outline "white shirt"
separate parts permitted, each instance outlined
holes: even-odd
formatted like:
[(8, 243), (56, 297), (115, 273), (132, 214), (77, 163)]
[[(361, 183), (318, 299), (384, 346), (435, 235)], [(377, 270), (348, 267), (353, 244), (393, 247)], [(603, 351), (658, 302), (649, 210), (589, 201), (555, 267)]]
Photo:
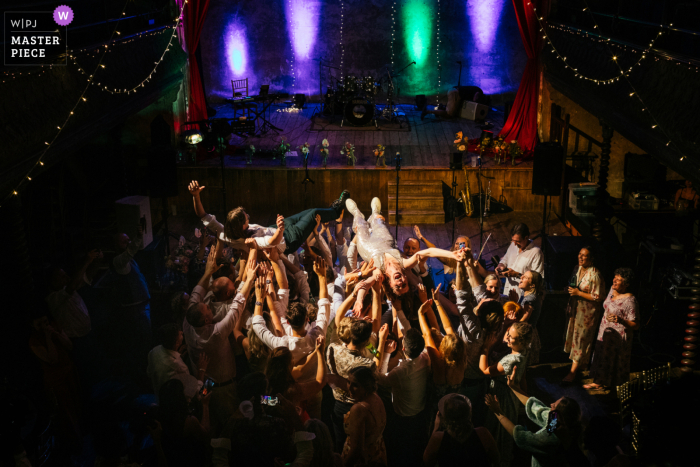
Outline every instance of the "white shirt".
[(398, 365), (386, 374), (388, 359), (384, 359), (378, 375), (378, 384), (391, 387), (393, 408), (397, 415), (407, 417), (419, 414), (425, 407), (427, 396), (427, 382), (431, 372), (430, 357), (425, 349), (417, 358), (400, 360)]
[(65, 287), (58, 291), (51, 292), (46, 298), (50, 310), (53, 317), (70, 338), (82, 337), (88, 334), (91, 329), (91, 322), (87, 308), (82, 298), (75, 289), (69, 296)]
[[(528, 246), (521, 253), (515, 244), (511, 243), (505, 255), (501, 260), (500, 263), (513, 270), (523, 274), (528, 271), (535, 271), (544, 277), (544, 269), (543, 254), (540, 248), (535, 246), (531, 241)], [(520, 278), (512, 277), (507, 277), (506, 280), (503, 294), (507, 296), (511, 289), (515, 289), (520, 296), (522, 293), (518, 286), (520, 282)]]
[[(233, 303), (235, 297), (233, 297), (227, 301), (221, 302), (215, 301), (214, 298), (213, 292), (209, 291), (198, 285), (193, 290), (190, 299), (190, 304), (202, 302), (210, 306), (212, 309), (213, 316), (212, 323), (216, 323), (222, 320), (226, 315), (228, 310)], [(245, 283), (245, 281), (242, 281), (238, 291), (239, 293)]]
[(246, 299), (240, 292), (233, 300), (225, 316), (221, 321), (198, 327), (192, 327), (186, 319), (183, 323), (183, 332), (188, 348), (192, 367), (196, 368), (199, 356), (202, 351), (206, 352), (210, 359), (206, 374), (218, 383), (224, 383), (234, 378), (236, 374), (235, 358), (228, 339), (244, 307)]
[(136, 254), (143, 246), (143, 235), (137, 234), (135, 239), (130, 242), (127, 246), (127, 249), (113, 259), (113, 265), (116, 272), (121, 275), (128, 275), (131, 271), (131, 261)]
[(148, 362), (147, 373), (151, 381), (154, 392), (157, 396), (161, 387), (166, 382), (172, 379), (180, 379), (185, 387), (185, 395), (192, 399), (201, 388), (202, 382), (190, 374), (187, 366), (178, 352), (168, 349), (160, 345), (150, 351), (148, 355)]
[[(297, 365), (300, 360), (315, 351), (315, 344), (317, 336), (325, 336), (328, 324), (328, 317), (330, 313), (330, 300), (321, 298), (318, 302), (319, 311), (313, 328), (309, 329), (304, 337), (297, 337), (289, 335), (279, 337), (267, 329), (263, 316), (254, 316), (252, 320), (252, 327), (257, 336), (271, 349), (279, 347), (286, 347), (290, 350), (294, 364)], [(305, 371), (298, 380), (298, 382), (305, 382), (314, 379), (317, 371), (317, 362), (313, 361), (307, 366)], [(285, 332), (290, 327), (285, 314), (280, 316)]]
[[(215, 216), (210, 214), (206, 214), (201, 219), (205, 227), (215, 232), (218, 238), (230, 244), (233, 248), (242, 250), (247, 252), (249, 249), (245, 243), (246, 238), (234, 239), (227, 238), (225, 234), (223, 225), (217, 221)], [(254, 231), (251, 236), (261, 248), (271, 248), (270, 242), (277, 229), (275, 228), (264, 227), (256, 224), (249, 224), (248, 230)], [(281, 241), (277, 246), (280, 253), (284, 253), (286, 249), (286, 244), (283, 237)]]

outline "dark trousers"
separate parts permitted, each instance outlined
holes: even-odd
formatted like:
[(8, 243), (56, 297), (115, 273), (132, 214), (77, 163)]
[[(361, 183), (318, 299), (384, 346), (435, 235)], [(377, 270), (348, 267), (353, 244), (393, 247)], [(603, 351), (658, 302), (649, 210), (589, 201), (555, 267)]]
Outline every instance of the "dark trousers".
[(415, 416), (403, 417), (405, 416), (394, 415), (388, 424), (385, 433), (385, 440), (389, 467), (408, 467), (413, 466), (418, 467), (422, 467), (423, 463), (423, 455), (427, 442), (427, 427), (426, 412), (425, 410)]
[(335, 439), (334, 448), (335, 452), (341, 453), (347, 437), (344, 427), (344, 417), (351, 409), (353, 405), (352, 403), (346, 403), (336, 400), (334, 408), (331, 417)]
[[(316, 208), (306, 210), (292, 216), (285, 218), (284, 222), (285, 224), (284, 239), (287, 246), (285, 253), (290, 254), (298, 250), (312, 232), (316, 225), (315, 215), (320, 215), (322, 224), (336, 219), (340, 216), (340, 212), (333, 208)], [(276, 225), (270, 227), (276, 229)]]

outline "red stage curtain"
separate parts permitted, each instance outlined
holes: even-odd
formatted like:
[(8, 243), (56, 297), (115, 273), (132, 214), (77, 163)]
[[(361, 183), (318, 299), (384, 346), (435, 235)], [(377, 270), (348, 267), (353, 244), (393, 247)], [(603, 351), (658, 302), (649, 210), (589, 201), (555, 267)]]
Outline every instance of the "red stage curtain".
[[(207, 120), (206, 103), (197, 61), (195, 55), (206, 16), (209, 4), (209, 0), (187, 0), (184, 8), (182, 26), (178, 29), (182, 35), (181, 39), (184, 39), (183, 49), (188, 53), (189, 73), (189, 85), (188, 121)], [(181, 8), (184, 0), (177, 0), (178, 7)]]
[[(536, 14), (544, 15), (547, 5), (547, 0), (512, 0), (525, 50), (528, 56), (528, 60), (510, 113), (499, 136), (503, 136), (506, 141), (517, 140), (524, 151), (532, 151), (537, 141), (537, 113), (539, 82), (539, 58), (543, 40)], [(533, 11), (533, 6), (537, 8), (537, 12)]]

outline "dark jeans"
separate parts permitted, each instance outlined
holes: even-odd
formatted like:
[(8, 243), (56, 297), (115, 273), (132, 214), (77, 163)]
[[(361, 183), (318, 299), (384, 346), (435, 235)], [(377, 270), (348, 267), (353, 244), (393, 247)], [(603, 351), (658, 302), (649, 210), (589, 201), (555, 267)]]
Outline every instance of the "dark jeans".
[(344, 427), (344, 417), (351, 409), (353, 405), (352, 403), (346, 403), (336, 400), (331, 418), (333, 425), (333, 430), (335, 437), (334, 451), (341, 454), (347, 437)]
[[(295, 252), (306, 240), (316, 226), (315, 215), (320, 215), (322, 224), (336, 219), (340, 216), (340, 212), (333, 208), (315, 208), (306, 210), (284, 219), (285, 229), (283, 236), (287, 247), (285, 254), (289, 254)], [(275, 224), (270, 228), (276, 228)]]

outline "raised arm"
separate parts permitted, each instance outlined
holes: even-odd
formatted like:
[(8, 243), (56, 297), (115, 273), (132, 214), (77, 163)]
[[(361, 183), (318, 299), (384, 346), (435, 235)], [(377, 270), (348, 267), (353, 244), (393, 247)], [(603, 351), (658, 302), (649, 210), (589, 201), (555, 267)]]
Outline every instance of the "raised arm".
[(352, 307), (357, 297), (354, 291), (351, 295), (350, 293), (336, 311), (335, 322), (336, 330), (338, 327), (342, 319), (346, 314)]
[(203, 207), (200, 196), (201, 191), (206, 188), (203, 186), (199, 186), (198, 181), (192, 181), (188, 187), (189, 192), (192, 194), (195, 214), (201, 219), (207, 214)]
[(432, 305), (433, 301), (431, 298), (423, 303), (420, 307), (418, 311), (419, 320), (421, 329), (425, 342), (426, 347), (434, 350), (438, 349), (433, 339), (431, 329), (428, 323), (427, 319), (426, 314)]
[(404, 268), (409, 269), (419, 262), (423, 258), (436, 258), (450, 260), (458, 260), (456, 252), (454, 252), (437, 248), (427, 248), (429, 249), (422, 250), (416, 253), (410, 258), (404, 261)]
[(440, 300), (441, 295), (440, 290), (442, 284), (438, 284), (438, 287), (432, 291), (433, 295), (433, 301), (436, 305), (443, 327), (445, 331), (446, 335), (455, 334), (448, 316)]
[(436, 245), (431, 242), (423, 236), (422, 235), (420, 230), (418, 226), (414, 224), (413, 228), (414, 234), (416, 238), (420, 241), (424, 242), (428, 248), (436, 248)]
[(272, 246), (278, 245), (283, 239), (283, 235), (285, 228), (284, 217), (278, 214), (276, 220), (277, 229), (271, 238), (268, 242), (269, 245)]
[(280, 289), (289, 289), (289, 286), (286, 274), (282, 270), (279, 264), (279, 260), (282, 259), (284, 265), (284, 255), (280, 256), (278, 251), (275, 247), (271, 249), (264, 249), (263, 252), (269, 260), (271, 265), (274, 272), (275, 278)]
[(373, 284), (372, 289), (372, 309), (371, 314), (372, 320), (372, 333), (378, 333), (380, 329), (381, 325), (382, 305), (382, 291), (381, 286), (382, 280), (380, 279)]

